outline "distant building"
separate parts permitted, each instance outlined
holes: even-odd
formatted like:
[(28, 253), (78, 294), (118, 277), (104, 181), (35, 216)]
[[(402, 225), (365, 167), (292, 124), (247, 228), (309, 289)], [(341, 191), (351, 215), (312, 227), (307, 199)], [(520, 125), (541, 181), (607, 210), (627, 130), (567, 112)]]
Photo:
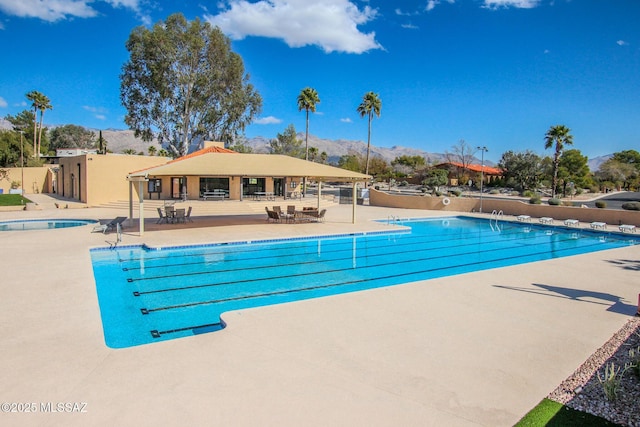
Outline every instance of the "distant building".
[(450, 186), (469, 185), (470, 180), (472, 184), (480, 181), (481, 177), (484, 176), (484, 183), (488, 184), (503, 176), (503, 172), (501, 169), (484, 165), (474, 164), (465, 165), (459, 162), (445, 162), (433, 166), (436, 168), (450, 171), (448, 177)]
[(98, 154), (98, 150), (96, 149), (71, 148), (61, 148), (56, 150), (56, 157), (71, 157), (83, 155), (94, 154)]

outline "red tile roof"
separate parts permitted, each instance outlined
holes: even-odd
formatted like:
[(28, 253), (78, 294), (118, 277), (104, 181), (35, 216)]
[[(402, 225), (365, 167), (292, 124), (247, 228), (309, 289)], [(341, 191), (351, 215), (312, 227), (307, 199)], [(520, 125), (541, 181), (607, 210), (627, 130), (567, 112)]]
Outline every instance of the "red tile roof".
[(445, 162), (435, 166), (447, 165), (451, 165), (460, 168), (469, 170), (473, 172), (477, 172), (479, 173), (483, 171), (485, 174), (494, 175), (503, 175), (503, 171), (501, 169), (488, 166), (484, 166), (476, 164), (470, 164), (465, 167), (462, 163), (458, 162)]

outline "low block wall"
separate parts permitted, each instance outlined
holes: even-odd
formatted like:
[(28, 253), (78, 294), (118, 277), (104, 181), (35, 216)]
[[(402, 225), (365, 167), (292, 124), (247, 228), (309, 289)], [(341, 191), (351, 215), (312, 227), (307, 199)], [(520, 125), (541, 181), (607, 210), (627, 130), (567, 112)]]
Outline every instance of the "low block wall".
[[(557, 220), (576, 219), (582, 222), (603, 222), (614, 225), (621, 224), (629, 224), (640, 226), (640, 211), (635, 211), (559, 206), (552, 206), (544, 204), (537, 205), (517, 200), (499, 199), (483, 199), (482, 206), (483, 212), (488, 213), (502, 210), (505, 215), (529, 215), (533, 217), (550, 217)], [(449, 201), (448, 206), (443, 203), (445, 197), (425, 196), (397, 195), (387, 193), (373, 189), (369, 191), (370, 199), (370, 205), (397, 208), (435, 210), (446, 212), (480, 212), (480, 200), (475, 198), (446, 197)]]

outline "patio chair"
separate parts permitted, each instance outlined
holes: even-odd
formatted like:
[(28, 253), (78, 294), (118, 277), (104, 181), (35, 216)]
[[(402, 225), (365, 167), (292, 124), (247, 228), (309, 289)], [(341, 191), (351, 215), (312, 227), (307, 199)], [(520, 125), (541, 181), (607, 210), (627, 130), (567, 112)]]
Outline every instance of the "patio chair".
[(295, 205), (288, 205), (287, 208), (287, 214), (290, 215), (294, 215), (295, 213)]
[(175, 222), (178, 223), (185, 223), (186, 221), (186, 213), (185, 209), (181, 209), (176, 209), (175, 212)]
[(191, 217), (192, 210), (192, 206), (189, 206), (187, 212), (185, 216), (186, 221), (190, 222), (194, 222), (193, 221)]
[(326, 209), (322, 209), (318, 214), (317, 219), (318, 222), (324, 222), (324, 218), (326, 213)]
[(163, 213), (161, 208), (159, 206), (157, 209), (159, 217), (159, 218), (156, 222), (156, 224), (160, 224), (164, 222), (167, 222), (167, 218), (166, 217)]
[(122, 225), (122, 223), (128, 218), (126, 217), (116, 217), (116, 218), (112, 220), (108, 223), (95, 226), (92, 231), (93, 232), (101, 232), (104, 234), (113, 229), (117, 229), (118, 226)]

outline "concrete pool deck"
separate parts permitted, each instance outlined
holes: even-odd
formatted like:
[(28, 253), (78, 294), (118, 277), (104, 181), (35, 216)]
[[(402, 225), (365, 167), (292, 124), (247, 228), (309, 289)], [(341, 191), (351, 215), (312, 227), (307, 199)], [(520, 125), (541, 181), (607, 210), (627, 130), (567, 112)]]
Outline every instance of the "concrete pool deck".
[[(394, 426), (398, 425), (511, 426), (563, 381), (632, 317), (637, 310), (640, 245), (618, 249), (348, 294), (226, 313), (223, 317), (228, 326), (222, 331), (125, 349), (108, 349), (104, 344), (89, 249), (113, 242), (115, 234), (91, 233), (91, 225), (67, 229), (0, 233), (0, 269), (4, 276), (0, 284), (0, 367), (0, 403), (35, 404), (37, 413), (0, 413), (0, 424), (16, 426), (165, 425)], [(195, 217), (195, 225), (154, 227), (151, 215), (143, 238), (135, 230), (125, 229), (122, 244), (171, 245), (387, 229), (394, 227), (371, 219), (439, 216), (437, 212), (358, 206), (356, 225), (350, 223), (351, 206), (330, 206), (325, 224), (266, 224), (266, 214)], [(110, 219), (123, 214), (123, 207), (0, 212), (0, 220), (28, 218), (83, 218)], [(44, 413), (48, 403), (55, 409), (60, 402), (86, 412)]]

